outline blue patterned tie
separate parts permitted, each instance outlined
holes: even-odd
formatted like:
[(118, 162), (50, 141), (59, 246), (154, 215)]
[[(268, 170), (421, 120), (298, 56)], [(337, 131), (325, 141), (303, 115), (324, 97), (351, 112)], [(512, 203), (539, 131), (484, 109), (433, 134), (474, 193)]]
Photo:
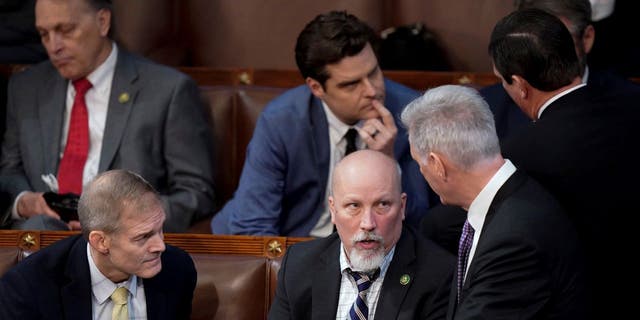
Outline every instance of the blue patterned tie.
[(355, 272), (348, 268), (347, 271), (354, 279), (357, 285), (358, 289), (358, 294), (356, 300), (352, 306), (349, 312), (349, 319), (354, 320), (368, 320), (369, 310), (366, 301), (367, 292), (372, 284), (379, 275), (380, 269), (377, 269), (372, 276), (365, 273)]
[(457, 302), (461, 301), (460, 300), (463, 283), (464, 275), (466, 269), (471, 247), (473, 242), (474, 232), (475, 231), (467, 219), (463, 227), (462, 233), (459, 244), (458, 256), (457, 273)]

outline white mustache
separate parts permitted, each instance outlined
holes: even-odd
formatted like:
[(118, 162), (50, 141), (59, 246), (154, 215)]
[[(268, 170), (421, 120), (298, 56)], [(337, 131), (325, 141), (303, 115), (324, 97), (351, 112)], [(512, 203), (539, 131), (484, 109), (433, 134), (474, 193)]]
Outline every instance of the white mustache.
[(383, 237), (373, 232), (359, 232), (352, 237), (352, 243), (354, 244), (361, 241), (373, 241), (381, 243), (383, 242)]

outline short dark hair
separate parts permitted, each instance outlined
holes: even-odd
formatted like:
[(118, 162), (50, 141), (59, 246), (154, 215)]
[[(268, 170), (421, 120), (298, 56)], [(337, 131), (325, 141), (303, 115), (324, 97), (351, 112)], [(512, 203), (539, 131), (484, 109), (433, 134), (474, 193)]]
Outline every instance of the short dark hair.
[(331, 11), (331, 12), (319, 15), (309, 22), (298, 36), (295, 49), (295, 56), (297, 65), (304, 79), (308, 77), (315, 79), (323, 85), (330, 76), (327, 72), (325, 66), (329, 64), (336, 63), (345, 57), (357, 55), (370, 43), (374, 48), (377, 39), (373, 30), (355, 16), (344, 11)]
[(512, 75), (518, 75), (524, 78), (534, 87), (543, 91), (552, 91), (567, 85), (580, 75), (581, 69), (575, 50), (573, 39), (564, 24), (556, 17), (542, 10), (536, 9), (525, 9), (516, 11), (501, 19), (493, 29), (489, 46), (489, 51), (495, 67), (507, 83), (512, 84)]

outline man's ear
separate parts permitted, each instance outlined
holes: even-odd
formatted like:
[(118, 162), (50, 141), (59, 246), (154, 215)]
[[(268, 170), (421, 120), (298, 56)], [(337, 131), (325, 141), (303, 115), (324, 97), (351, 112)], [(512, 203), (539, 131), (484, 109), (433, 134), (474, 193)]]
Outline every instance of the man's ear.
[(88, 239), (90, 245), (97, 251), (105, 255), (109, 253), (110, 243), (109, 239), (103, 231), (97, 231), (95, 230), (90, 232)]
[(432, 171), (436, 174), (435, 175), (443, 181), (446, 181), (448, 177), (447, 175), (448, 175), (447, 169), (445, 165), (444, 159), (438, 154), (433, 152), (429, 152), (427, 161), (427, 165), (431, 166)]
[(335, 204), (333, 196), (329, 196), (328, 199), (328, 205), (330, 213), (332, 223), (335, 224)]
[(582, 38), (584, 53), (587, 54), (590, 52), (593, 46), (595, 39), (595, 30), (593, 26), (592, 25), (588, 25), (585, 29), (583, 33)]
[(513, 85), (514, 85), (517, 90), (516, 93), (520, 99), (525, 100), (529, 97), (530, 86), (529, 85), (527, 80), (522, 77), (518, 75), (512, 75), (511, 77)]
[(111, 11), (106, 9), (100, 9), (97, 14), (97, 21), (99, 25), (100, 35), (106, 38), (108, 34), (111, 27)]
[(309, 88), (314, 96), (320, 99), (324, 96), (325, 92), (323, 87), (321, 83), (316, 80), (308, 76), (305, 80), (306, 83)]

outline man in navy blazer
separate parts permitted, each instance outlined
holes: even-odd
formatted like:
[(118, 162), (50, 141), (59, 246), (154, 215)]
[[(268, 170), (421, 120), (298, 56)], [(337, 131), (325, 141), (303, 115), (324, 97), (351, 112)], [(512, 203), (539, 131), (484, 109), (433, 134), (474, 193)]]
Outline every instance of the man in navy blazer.
[(459, 206), (467, 212), (462, 235), (459, 243), (457, 271), (452, 287), (446, 319), (582, 319), (585, 315), (586, 295), (583, 265), (577, 234), (558, 202), (538, 183), (516, 168), (509, 160), (502, 157), (492, 115), (486, 103), (473, 88), (449, 85), (431, 89), (408, 106), (402, 114), (402, 121), (409, 129), (413, 157), (419, 164), (423, 175), (444, 204)]
[[(569, 33), (560, 20), (542, 10), (528, 9), (516, 11), (499, 22), (494, 29), (489, 49), (494, 63), (494, 73), (501, 78), (504, 88), (524, 112), (535, 122), (502, 144), (503, 154), (540, 183), (559, 201), (576, 227), (585, 251), (588, 280), (592, 296), (590, 317), (594, 319), (621, 318), (633, 310), (633, 297), (625, 295), (612, 295), (611, 292), (622, 292), (628, 285), (626, 274), (619, 271), (628, 268), (629, 252), (636, 250), (634, 238), (638, 224), (636, 199), (640, 191), (640, 186), (634, 182), (640, 180), (640, 172), (636, 170), (638, 155), (637, 143), (640, 139), (637, 122), (640, 117), (637, 97), (617, 93), (603, 92), (581, 82), (580, 67)], [(513, 50), (525, 47), (529, 50)], [(546, 61), (542, 65), (536, 61)]]
[(298, 37), (296, 48), (296, 62), (307, 84), (288, 91), (268, 104), (258, 120), (253, 137), (249, 145), (239, 185), (234, 196), (212, 220), (212, 233), (327, 237), (333, 230), (326, 202), (333, 166), (345, 155), (349, 131), (357, 130), (356, 146), (382, 152), (395, 158), (402, 169), (403, 190), (409, 195), (407, 207), (407, 224), (415, 224), (433, 203), (427, 185), (420, 177), (418, 168), (411, 159), (405, 131), (399, 124), (397, 116), (405, 105), (417, 96), (416, 92), (398, 84), (384, 79), (371, 45), (374, 38), (373, 31), (354, 16), (343, 12), (332, 12), (320, 15), (308, 24)]
[(79, 215), (84, 234), (64, 239), (31, 255), (7, 272), (0, 280), (0, 319), (110, 319), (115, 304), (110, 295), (118, 288), (125, 288), (127, 313), (131, 319), (189, 319), (191, 311), (191, 302), (197, 278), (193, 261), (184, 251), (164, 244), (162, 228), (165, 218), (162, 202), (152, 186), (138, 175), (125, 170), (112, 170), (99, 175), (85, 190), (80, 198)]
[[(596, 31), (591, 21), (592, 12), (590, 2), (586, 0), (567, 0), (563, 1), (551, 0), (524, 0), (519, 2), (518, 9), (535, 8), (543, 10), (559, 18), (565, 25), (570, 32), (574, 41), (576, 53), (583, 69), (582, 81), (589, 86), (615, 95), (620, 94), (640, 97), (640, 86), (612, 72), (590, 68), (587, 63), (589, 53), (593, 47), (595, 41)], [(501, 141), (514, 135), (530, 123), (531, 119), (524, 114), (503, 88), (501, 83), (480, 89), (480, 93), (488, 103), (494, 115), (497, 133)]]
[(18, 227), (26, 219), (47, 221), (47, 225), (59, 225), (63, 229), (69, 229), (66, 224), (60, 223), (59, 215), (48, 206), (41, 194), (48, 191), (59, 192), (58, 183), (53, 182), (58, 175), (67, 143), (75, 92), (72, 82), (86, 77), (92, 84), (85, 97), (88, 122), (89, 147), (81, 176), (83, 186), (99, 173), (112, 169), (128, 169), (140, 174), (160, 192), (167, 214), (166, 232), (185, 232), (193, 221), (213, 213), (213, 162), (211, 137), (197, 86), (189, 77), (177, 71), (127, 53), (110, 38), (112, 14), (111, 1), (99, 0), (67, 0), (63, 1), (37, 0), (36, 5), (36, 24), (50, 59), (12, 76), (8, 87), (7, 124), (0, 166), (0, 192), (8, 194), (14, 204), (11, 209), (1, 208), (0, 221)]
[[(403, 223), (407, 195), (400, 190), (401, 183), (397, 163), (391, 158), (381, 153), (369, 150), (360, 150), (344, 158), (334, 169), (332, 193), (329, 197), (331, 216), (338, 232), (324, 238), (297, 244), (289, 248), (280, 268), (275, 298), (270, 309), (269, 319), (359, 319), (348, 316), (355, 307), (369, 319), (443, 319), (445, 315), (454, 260), (452, 256), (429, 240), (425, 239)], [(376, 275), (367, 291), (359, 292), (360, 285), (350, 272)], [(365, 300), (359, 301), (358, 295), (365, 296)], [(366, 304), (365, 311), (358, 302)]]

